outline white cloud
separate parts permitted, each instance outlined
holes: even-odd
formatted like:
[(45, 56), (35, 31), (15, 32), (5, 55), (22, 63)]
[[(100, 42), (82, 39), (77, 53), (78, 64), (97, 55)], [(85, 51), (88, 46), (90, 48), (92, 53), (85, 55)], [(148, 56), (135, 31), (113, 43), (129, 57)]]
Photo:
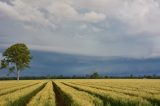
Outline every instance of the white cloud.
[(3, 15), (12, 16), (14, 18), (19, 18), (19, 17), (18, 13), (14, 10), (13, 10), (12, 6), (11, 6), (6, 3), (2, 2), (0, 2), (0, 9), (1, 15), (0, 16), (3, 17)]
[(121, 55), (140, 56), (159, 55), (160, 48), (158, 48), (160, 40), (152, 35), (160, 36), (160, 2), (157, 0), (92, 0), (37, 0), (32, 1), (28, 0), (9, 0), (10, 4), (0, 0), (0, 40), (2, 44), (20, 42), (24, 42), (30, 45), (33, 49), (37, 49), (57, 51), (65, 52), (86, 54), (99, 55)]
[(99, 32), (103, 31), (103, 29), (95, 27), (94, 28), (93, 26), (91, 31), (95, 32)]
[[(54, 28), (60, 23), (62, 24), (67, 21), (69, 21), (74, 22), (72, 21), (79, 22), (77, 21), (84, 22), (95, 23), (100, 22), (105, 20), (108, 21), (108, 17), (119, 20), (130, 27), (132, 31), (137, 31), (136, 28), (140, 31), (159, 32), (160, 28), (160, 6), (160, 2), (157, 1), (159, 0), (118, 0), (120, 1), (114, 0), (80, 0), (82, 1), (66, 0), (57, 1), (55, 0), (52, 1), (48, 0), (32, 1), (32, 2), (25, 0), (15, 0), (11, 2), (12, 5), (8, 4), (4, 2), (0, 2), (0, 9), (1, 17), (3, 16), (7, 16), (14, 19), (26, 22), (35, 23), (40, 24), (44, 26), (51, 26)], [(86, 9), (88, 11), (81, 12), (79, 11), (82, 9)]]
[(0, 10), (1, 16), (7, 16), (9, 18), (20, 21), (24, 22), (28, 22), (33, 24), (34, 23), (39, 24), (45, 26), (50, 26), (54, 27), (54, 24), (52, 24), (49, 22), (50, 21), (46, 19), (43, 13), (39, 11), (36, 7), (33, 7), (29, 5), (25, 4), (26, 3), (20, 0), (14, 0), (13, 2), (12, 0), (12, 5), (10, 5), (4, 2), (0, 2)]
[(109, 18), (114, 19), (115, 19), (128, 26), (129, 29), (130, 27), (130, 31), (137, 32), (144, 32), (142, 31), (151, 32), (159, 32), (160, 28), (160, 4), (159, 0), (117, 0), (119, 1), (115, 0), (82, 0), (77, 2), (72, 0), (75, 7), (94, 11), (99, 12), (107, 16), (106, 20), (107, 22)]
[(83, 29), (87, 29), (89, 27), (85, 24), (81, 25), (80, 24), (80, 29), (83, 30)]
[(134, 1), (127, 0), (129, 1), (125, 1), (123, 5), (122, 4), (122, 8), (120, 5), (120, 7), (116, 14), (117, 14), (117, 18), (121, 20), (123, 22), (129, 25), (135, 29), (137, 30), (153, 32), (158, 31), (160, 30), (158, 27), (159, 25), (160, 27), (160, 17), (159, 19), (160, 15), (160, 7), (158, 2), (154, 0), (132, 0)]
[(92, 12), (86, 13), (84, 15), (84, 20), (88, 21), (89, 22), (97, 22), (105, 20), (106, 16), (105, 15), (101, 13), (97, 13), (93, 11)]
[(13, 5), (8, 4), (4, 2), (0, 2), (0, 10), (1, 16), (3, 15), (8, 16), (8, 17), (13, 19), (22, 21), (27, 22), (40, 24), (44, 26), (53, 26), (53, 27), (60, 22), (69, 21), (82, 21), (93, 22), (97, 22), (101, 21), (105, 19), (105, 15), (101, 13), (97, 13), (93, 11), (92, 12), (80, 13), (74, 8), (69, 4), (63, 1), (52, 1), (52, 2), (49, 0), (39, 2), (39, 1), (30, 2), (25, 0), (15, 0), (10, 3)]
[(2, 53), (0, 53), (0, 61), (2, 58)]

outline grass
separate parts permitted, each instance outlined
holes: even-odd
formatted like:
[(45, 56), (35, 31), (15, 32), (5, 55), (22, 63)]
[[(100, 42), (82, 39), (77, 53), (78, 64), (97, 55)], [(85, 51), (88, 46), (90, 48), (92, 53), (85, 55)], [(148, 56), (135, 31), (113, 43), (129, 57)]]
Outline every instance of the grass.
[(102, 79), (91, 80), (87, 79), (73, 79), (75, 80), (69, 79), (62, 80), (58, 79), (60, 80), (40, 80), (6, 81), (0, 81), (0, 106), (160, 106), (160, 80), (136, 79)]
[(0, 101), (0, 106), (24, 106), (29, 100), (32, 96), (33, 96), (43, 88), (45, 83), (43, 82), (38, 84), (22, 89), (20, 89), (16, 91), (9, 94), (8, 94), (1, 96), (0, 95), (0, 99), (1, 103)]
[(34, 97), (33, 97), (29, 103), (28, 102), (27, 106), (56, 106), (55, 101), (55, 95), (53, 91), (53, 88), (52, 83), (50, 80), (45, 87)]
[(64, 98), (68, 98), (66, 99), (67, 101), (67, 105), (72, 106), (103, 106), (103, 101), (98, 98), (87, 93), (82, 91), (79, 91), (71, 87), (65, 85), (59, 82), (56, 82), (56, 84), (62, 93), (62, 95)]

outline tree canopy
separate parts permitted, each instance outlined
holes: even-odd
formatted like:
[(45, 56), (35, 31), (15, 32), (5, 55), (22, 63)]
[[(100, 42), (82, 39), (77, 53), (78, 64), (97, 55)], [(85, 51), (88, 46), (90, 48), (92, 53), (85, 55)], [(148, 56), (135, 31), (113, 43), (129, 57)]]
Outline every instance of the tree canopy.
[(95, 72), (89, 77), (95, 79), (100, 77), (100, 75), (96, 72)]
[(3, 57), (4, 57), (2, 61), (1, 59), (1, 69), (4, 69), (5, 68), (9, 70), (9, 73), (16, 73), (17, 75), (17, 80), (19, 80), (19, 72), (25, 69), (25, 68), (29, 68), (29, 65), (32, 58), (30, 51), (26, 45), (22, 43), (19, 43), (15, 44), (6, 49), (3, 53)]

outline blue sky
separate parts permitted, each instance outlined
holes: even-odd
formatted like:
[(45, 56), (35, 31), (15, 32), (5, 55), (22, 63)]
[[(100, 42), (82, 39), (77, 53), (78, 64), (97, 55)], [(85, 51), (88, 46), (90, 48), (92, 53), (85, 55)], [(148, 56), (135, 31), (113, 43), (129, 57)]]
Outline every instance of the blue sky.
[[(143, 58), (158, 58), (160, 54), (160, 1), (158, 0), (33, 0), (0, 0), (0, 49), (5, 48), (15, 43), (20, 42), (27, 44), (30, 49), (34, 51), (49, 52), (54, 52), (65, 53), (74, 55), (95, 56), (111, 57), (110, 56), (126, 57), (142, 59)], [(1, 49), (0, 54), (3, 53)]]

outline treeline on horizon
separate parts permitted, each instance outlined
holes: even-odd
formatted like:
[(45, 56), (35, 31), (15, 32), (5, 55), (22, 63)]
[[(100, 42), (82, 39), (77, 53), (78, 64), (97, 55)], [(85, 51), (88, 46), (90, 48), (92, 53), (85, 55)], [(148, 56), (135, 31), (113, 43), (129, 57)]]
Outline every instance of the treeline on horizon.
[[(156, 75), (157, 74), (149, 75), (145, 75), (141, 76), (143, 75), (136, 76), (132, 75), (132, 74), (128, 76), (109, 76), (105, 75), (107, 76), (102, 76), (96, 72), (90, 75), (80, 76), (76, 75), (70, 76), (57, 75), (49, 76), (51, 75), (41, 76), (23, 76), (19, 78), (22, 80), (29, 80), (44, 79), (160, 79), (160, 76)], [(0, 80), (16, 80), (16, 77), (0, 77)]]

